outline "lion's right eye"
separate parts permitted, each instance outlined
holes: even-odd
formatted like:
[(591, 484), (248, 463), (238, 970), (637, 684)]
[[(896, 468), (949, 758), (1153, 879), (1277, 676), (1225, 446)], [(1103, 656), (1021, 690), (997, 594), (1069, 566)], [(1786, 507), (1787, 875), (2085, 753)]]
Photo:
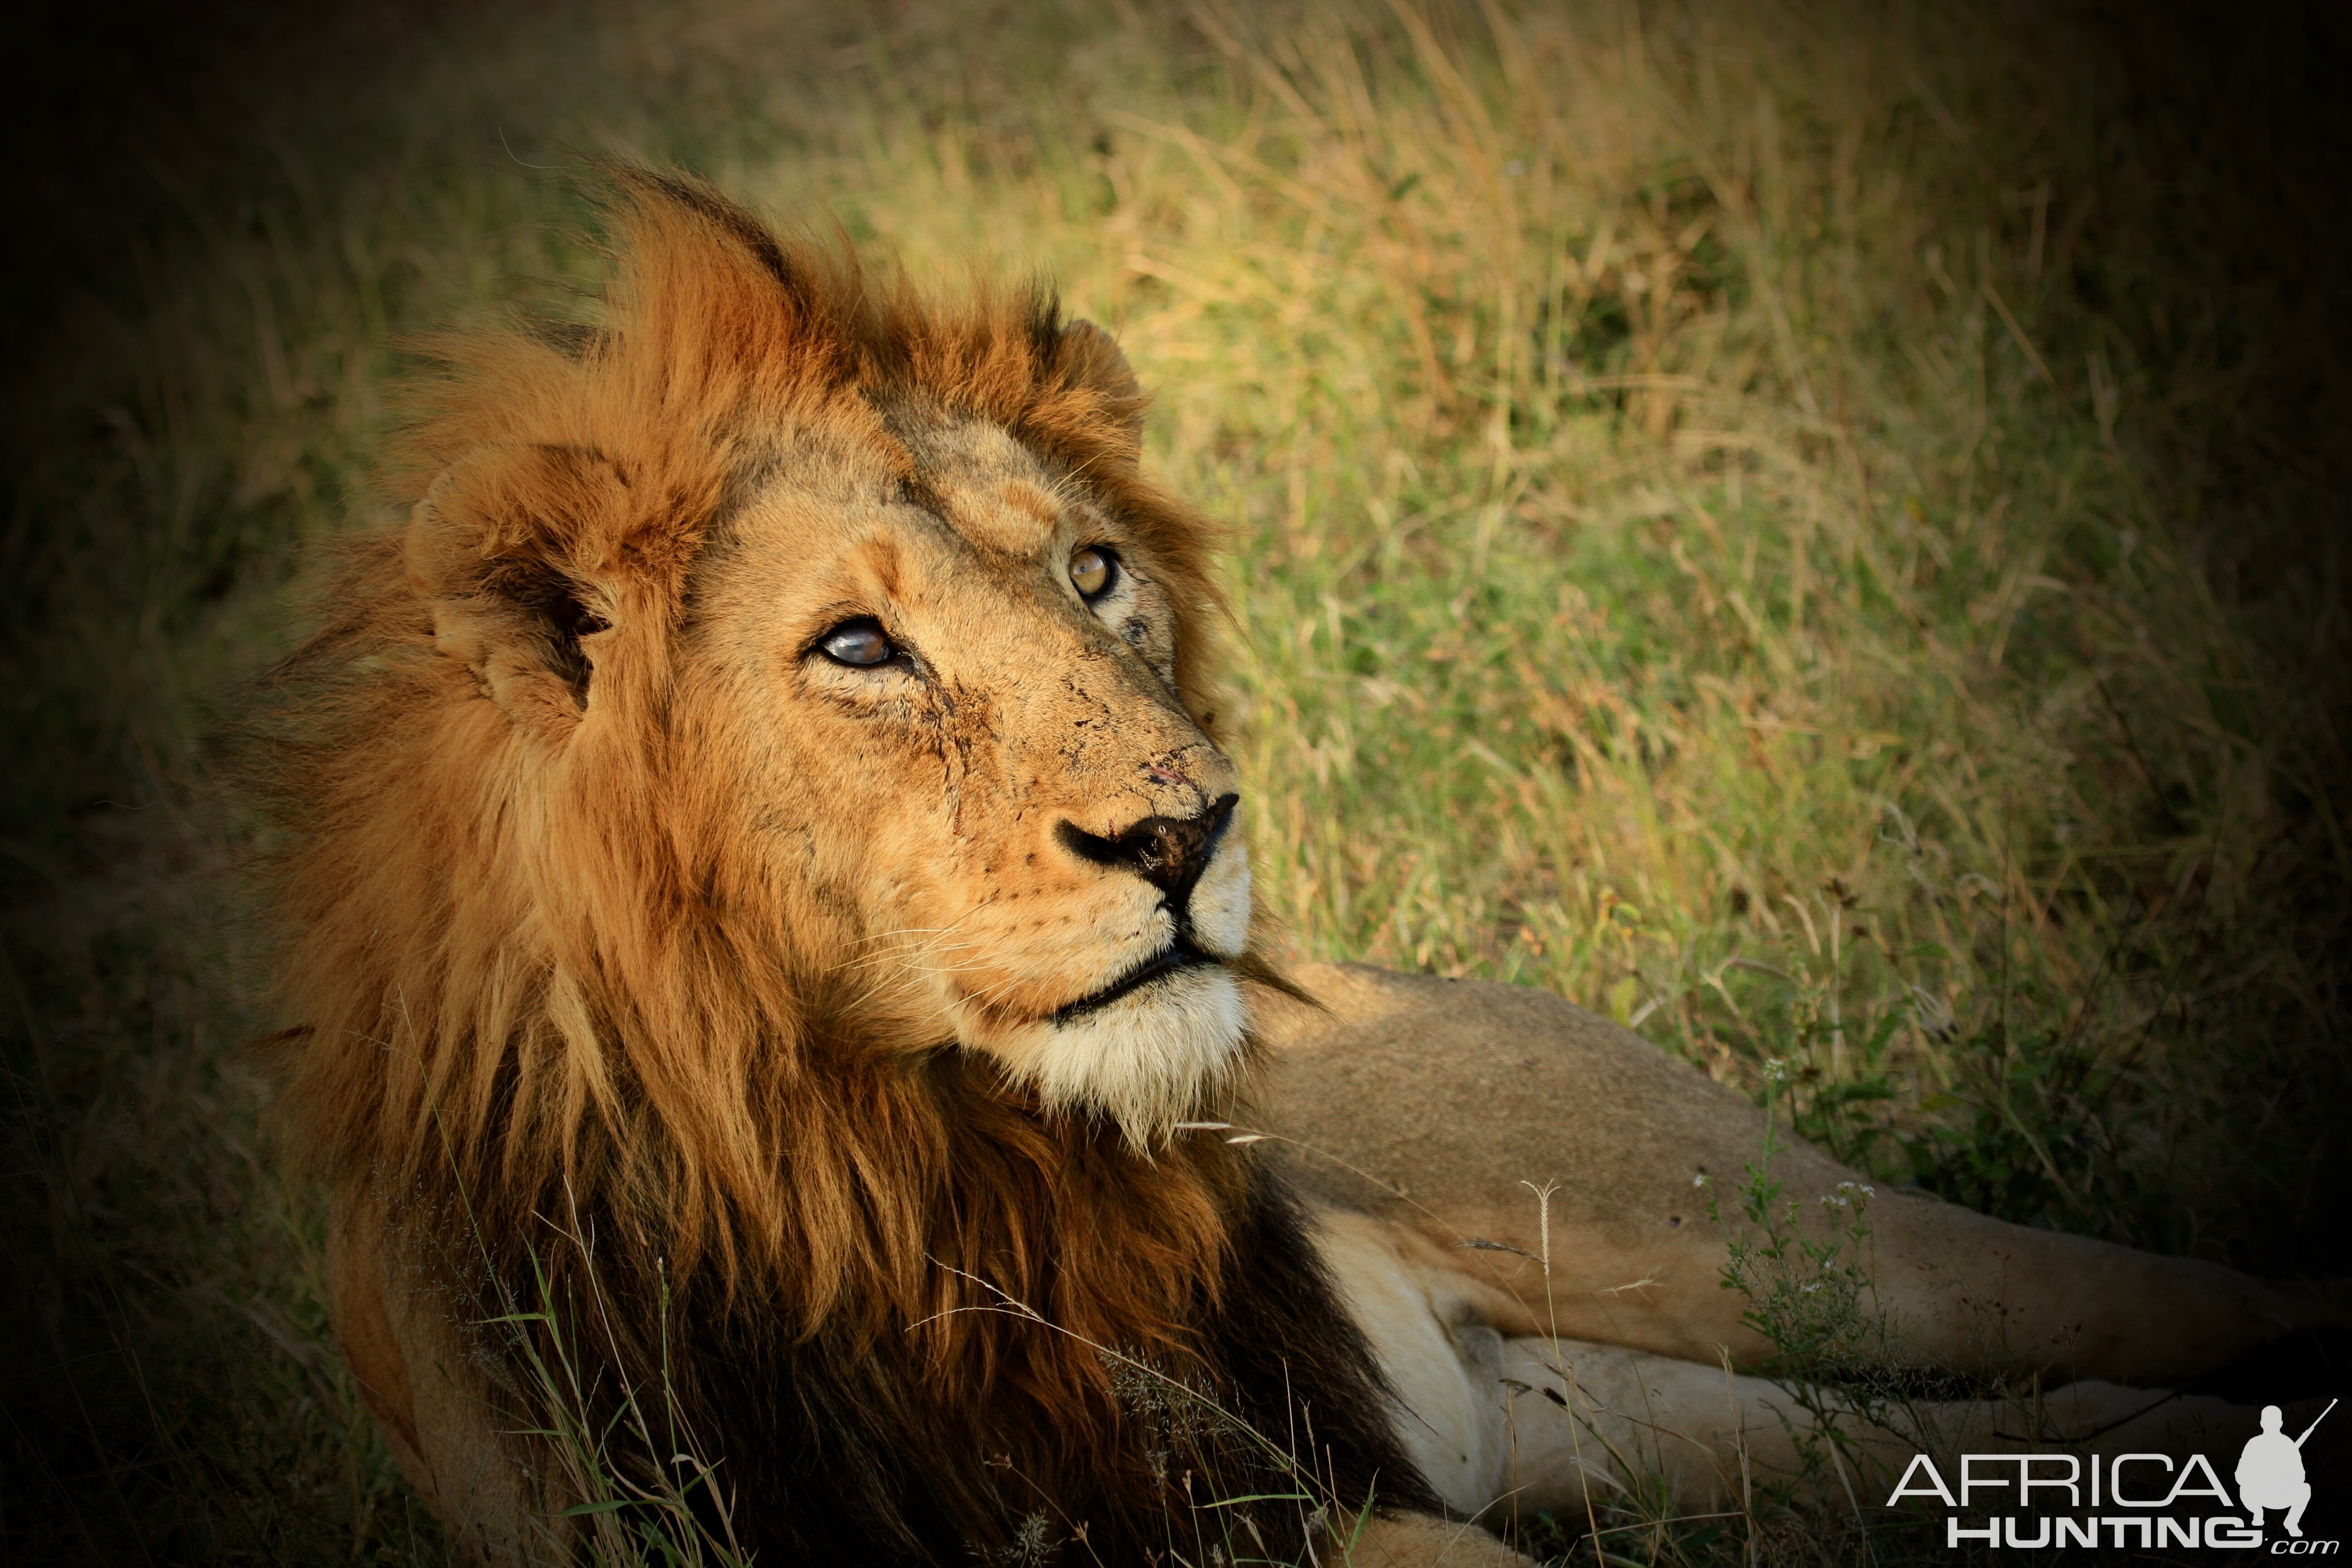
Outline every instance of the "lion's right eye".
[(1068, 570), (1071, 582), (1082, 597), (1091, 604), (1102, 598), (1116, 583), (1118, 571), (1117, 558), (1107, 547), (1087, 546), (1075, 552), (1071, 558)]
[(877, 623), (867, 618), (845, 622), (826, 634), (818, 646), (825, 656), (839, 664), (855, 668), (869, 668), (887, 662), (898, 651)]

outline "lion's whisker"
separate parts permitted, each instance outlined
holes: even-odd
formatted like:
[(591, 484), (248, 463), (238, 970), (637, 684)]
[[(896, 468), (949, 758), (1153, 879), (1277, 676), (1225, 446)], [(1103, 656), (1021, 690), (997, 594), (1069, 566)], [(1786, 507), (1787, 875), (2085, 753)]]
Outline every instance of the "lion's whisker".
[(917, 963), (919, 957), (974, 951), (986, 944), (972, 942), (948, 947), (943, 949), (922, 945), (902, 950), (867, 955), (833, 966), (829, 973), (872, 968), (897, 959), (905, 961), (909, 967), (923, 968), (928, 973), (946, 973), (946, 970), (932, 970)]

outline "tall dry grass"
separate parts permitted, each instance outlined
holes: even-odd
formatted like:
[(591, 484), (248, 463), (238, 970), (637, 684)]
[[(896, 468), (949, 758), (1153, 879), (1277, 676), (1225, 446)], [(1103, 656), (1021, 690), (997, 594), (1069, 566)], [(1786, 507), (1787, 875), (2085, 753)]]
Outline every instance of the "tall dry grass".
[(229, 141), (154, 140), (159, 216), (53, 325), (14, 389), (5, 703), (23, 753), (9, 789), (10, 1301), (31, 1349), (11, 1394), (3, 1541), (26, 1557), (431, 1560), (439, 1552), (333, 1358), (321, 1300), (317, 1198), (278, 1182), (240, 1039), (260, 1027), (235, 864), (257, 830), (215, 785), (211, 745), (238, 679), (278, 647), (300, 548), (362, 511), (401, 336), (597, 274), (571, 170), (585, 149), (686, 162), (762, 206), (845, 230), (921, 275), (1045, 268), (1158, 388), (1151, 458), (1231, 528), (1235, 671), (1261, 891), (1293, 952), (1547, 984), (1752, 1089), (1783, 1062), (1801, 1130), (1862, 1164), (2008, 1215), (2290, 1274), (2343, 1268), (2327, 1105), (2346, 1088), (2346, 592), (2325, 411), (2343, 408), (2323, 297), (2261, 259), (2320, 253), (2326, 212), (2264, 197), (2215, 137), (2254, 125), (2299, 34), (2115, 35), (2094, 20), (1865, 6), (1336, 4), (908, 8), (867, 23), (707, 0), (662, 6), (432, 14), (387, 57), (290, 82)]

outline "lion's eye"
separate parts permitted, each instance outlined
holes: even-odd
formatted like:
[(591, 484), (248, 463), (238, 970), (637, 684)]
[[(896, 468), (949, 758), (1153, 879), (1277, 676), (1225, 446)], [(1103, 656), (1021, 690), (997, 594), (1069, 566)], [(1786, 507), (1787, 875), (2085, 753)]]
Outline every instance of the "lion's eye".
[(869, 619), (859, 619), (845, 623), (826, 634), (819, 645), (822, 651), (836, 663), (856, 668), (868, 668), (883, 664), (892, 658), (897, 649), (877, 623)]
[(1070, 581), (1084, 598), (1090, 602), (1099, 599), (1114, 585), (1118, 575), (1118, 558), (1108, 549), (1097, 545), (1080, 548), (1072, 557), (1069, 565)]

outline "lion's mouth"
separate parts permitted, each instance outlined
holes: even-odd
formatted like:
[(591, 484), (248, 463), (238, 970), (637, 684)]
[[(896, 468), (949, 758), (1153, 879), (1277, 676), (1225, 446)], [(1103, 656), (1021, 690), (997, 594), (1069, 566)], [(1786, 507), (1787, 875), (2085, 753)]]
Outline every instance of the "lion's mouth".
[(1103, 1008), (1160, 979), (1186, 969), (1216, 964), (1221, 962), (1194, 944), (1190, 939), (1180, 934), (1160, 952), (1133, 967), (1103, 988), (1060, 1007), (1047, 1018), (1052, 1025), (1065, 1025)]

